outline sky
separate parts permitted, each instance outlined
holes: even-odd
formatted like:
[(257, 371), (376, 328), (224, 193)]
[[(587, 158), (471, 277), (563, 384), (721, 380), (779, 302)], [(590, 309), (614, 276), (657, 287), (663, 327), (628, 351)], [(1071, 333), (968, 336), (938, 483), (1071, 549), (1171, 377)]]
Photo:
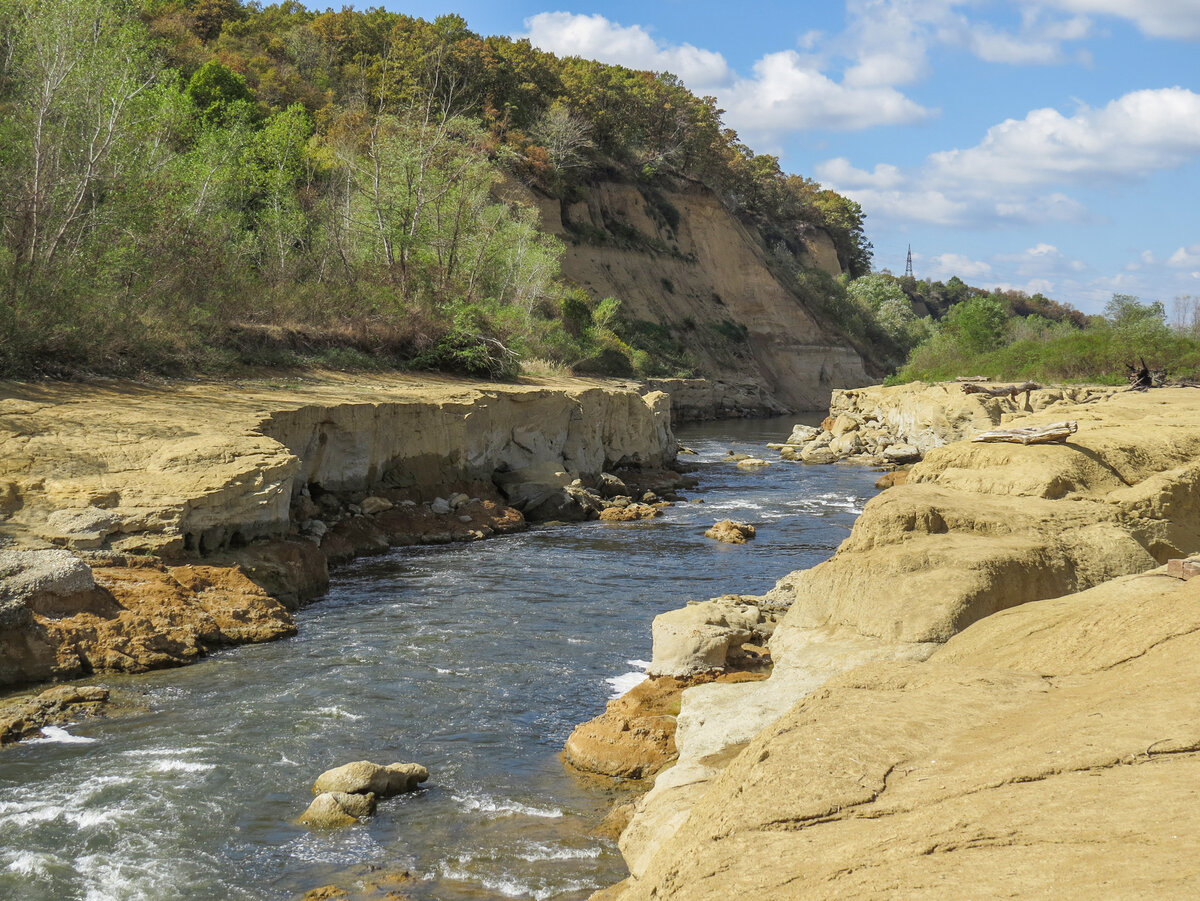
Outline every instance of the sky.
[(795, 0), (791, 2), (651, 0), (603, 3), (455, 0), (386, 1), (386, 8), (429, 19), (448, 12), (460, 13), (476, 33), (526, 37), (546, 51), (676, 74), (695, 94), (716, 96), (726, 121), (755, 152), (778, 154), (783, 169), (815, 179), (861, 203), (877, 269), (902, 274), (910, 244), (915, 276), (944, 281), (955, 274), (974, 286), (1039, 292), (1094, 314), (1117, 292), (1163, 302), (1170, 314), (1178, 297), (1200, 296), (1200, 0)]

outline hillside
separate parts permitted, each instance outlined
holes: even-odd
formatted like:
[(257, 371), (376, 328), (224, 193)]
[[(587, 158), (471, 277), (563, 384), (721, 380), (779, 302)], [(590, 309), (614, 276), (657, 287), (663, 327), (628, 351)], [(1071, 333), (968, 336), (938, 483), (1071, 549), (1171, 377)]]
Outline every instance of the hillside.
[(871, 258), (858, 205), (808, 179), (784, 173), (773, 156), (756, 154), (723, 125), (714, 99), (693, 96), (675, 77), (547, 54), (523, 41), (478, 35), (454, 14), (430, 22), (380, 9), (317, 12), (294, 2), (267, 6), (224, 0), (5, 0), (0, 3), (0, 190), (13, 199), (0, 222), (0, 370), (10, 375), (238, 370), (247, 365), (434, 369), (505, 378), (534, 361), (583, 373), (659, 377), (708, 375), (762, 386), (789, 407), (822, 407), (829, 387), (862, 382), (864, 338), (839, 313), (843, 289), (831, 276), (866, 273)]

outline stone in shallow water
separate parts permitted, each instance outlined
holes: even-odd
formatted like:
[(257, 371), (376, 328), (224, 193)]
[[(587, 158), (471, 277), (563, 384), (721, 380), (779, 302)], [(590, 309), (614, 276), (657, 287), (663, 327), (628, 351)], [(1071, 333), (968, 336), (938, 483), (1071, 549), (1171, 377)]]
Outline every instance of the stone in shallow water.
[(728, 543), (742, 544), (756, 536), (756, 529), (753, 525), (729, 520), (723, 520), (716, 523), (705, 532), (705, 537)]
[(413, 763), (396, 763), (384, 766), (367, 761), (356, 761), (326, 771), (319, 776), (313, 786), (313, 793), (340, 792), (364, 794), (372, 793), (384, 798), (405, 791), (414, 791), (419, 783), (428, 780), (428, 770), (423, 766)]
[(373, 793), (361, 794), (332, 791), (320, 793), (297, 820), (299, 824), (321, 829), (338, 828), (356, 823), (363, 817), (373, 814), (375, 809), (375, 797)]

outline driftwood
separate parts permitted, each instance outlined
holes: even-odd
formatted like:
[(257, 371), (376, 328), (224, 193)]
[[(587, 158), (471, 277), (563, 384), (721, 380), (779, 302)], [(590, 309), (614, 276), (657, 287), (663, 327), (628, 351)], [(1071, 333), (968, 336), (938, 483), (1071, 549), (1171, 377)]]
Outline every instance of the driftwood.
[(1028, 403), (1030, 391), (1039, 389), (1043, 386), (1033, 382), (1026, 382), (1019, 385), (1008, 386), (986, 387), (977, 384), (967, 383), (962, 384), (962, 390), (964, 394), (982, 394), (992, 397), (1008, 397), (1015, 399), (1023, 391), (1026, 395), (1026, 399)]
[(961, 383), (971, 383), (986, 382), (990, 381), (990, 377), (984, 376), (961, 376), (956, 377), (955, 381)]
[(1065, 421), (1042, 426), (1037, 426), (1009, 429), (996, 430), (980, 433), (971, 439), (976, 442), (997, 442), (1018, 443), (1023, 445), (1060, 442), (1065, 442), (1069, 436), (1077, 432), (1078, 426), (1076, 421)]
[(1150, 370), (1143, 358), (1139, 358), (1140, 367), (1136, 367), (1132, 364), (1126, 364), (1127, 376), (1131, 389), (1138, 390), (1161, 387), (1165, 384), (1166, 376), (1166, 369)]

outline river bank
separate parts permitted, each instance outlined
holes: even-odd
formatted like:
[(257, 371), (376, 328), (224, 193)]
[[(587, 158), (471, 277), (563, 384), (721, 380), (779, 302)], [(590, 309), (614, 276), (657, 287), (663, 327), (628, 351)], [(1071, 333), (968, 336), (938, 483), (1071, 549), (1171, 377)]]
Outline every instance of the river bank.
[(484, 385), (444, 377), (311, 375), (287, 381), (144, 384), (6, 383), (0, 403), (0, 534), (5, 542), (0, 554), (0, 687), (107, 672), (136, 672), (190, 662), (219, 646), (276, 639), (294, 632), (293, 610), (327, 589), (329, 565), (402, 545), (479, 539), (520, 530), (528, 520), (578, 520), (596, 516), (607, 506), (657, 503), (685, 481), (669, 468), (675, 455), (667, 395), (626, 385), (578, 379), (552, 384)]
[[(911, 439), (947, 421), (947, 407), (975, 406), (963, 429), (1076, 420), (1079, 432), (1064, 444), (1037, 446), (930, 441), (906, 481), (870, 502), (833, 558), (783, 578), (757, 604), (787, 609), (768, 642), (775, 669), (765, 681), (685, 689), (674, 735), (680, 758), (640, 801), (619, 842), (632, 876), (597, 899), (725, 898), (746, 893), (775, 898), (1066, 894), (1075, 897), (1191, 894), (1200, 882), (1195, 807), (1194, 775), (1200, 762), (1195, 699), (1200, 677), (1194, 659), (1200, 585), (1168, 577), (1163, 563), (1200, 552), (1200, 394), (1190, 388), (1056, 397), (1049, 403), (961, 400), (953, 386), (845, 391), (879, 423), (922, 393), (932, 405), (924, 427), (905, 426)], [(709, 624), (729, 618), (714, 606)]]

